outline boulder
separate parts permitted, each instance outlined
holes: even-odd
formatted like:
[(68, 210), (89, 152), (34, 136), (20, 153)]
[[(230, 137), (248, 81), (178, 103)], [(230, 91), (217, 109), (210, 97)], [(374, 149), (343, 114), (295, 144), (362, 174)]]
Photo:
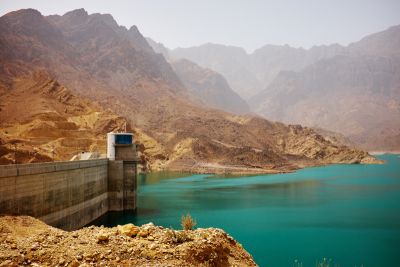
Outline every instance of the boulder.
[(118, 232), (123, 235), (130, 236), (128, 237), (136, 236), (140, 230), (140, 228), (139, 227), (134, 225), (130, 223), (131, 224), (121, 225), (123, 226), (119, 225), (118, 228)]

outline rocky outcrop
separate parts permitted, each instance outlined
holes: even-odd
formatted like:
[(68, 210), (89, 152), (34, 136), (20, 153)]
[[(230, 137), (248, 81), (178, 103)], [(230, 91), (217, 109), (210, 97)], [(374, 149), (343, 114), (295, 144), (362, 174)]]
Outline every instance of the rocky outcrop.
[[(91, 265), (106, 266), (257, 266), (250, 254), (245, 251), (243, 247), (223, 230), (212, 228), (181, 231), (155, 226), (151, 223), (140, 226), (128, 225), (110, 228), (92, 226), (71, 232), (66, 232), (49, 226), (32, 217), (24, 216), (17, 217), (3, 216), (0, 220), (0, 258), (1, 266), (16, 266), (25, 265), (40, 266), (44, 265), (57, 266), (87, 266)], [(133, 228), (138, 231), (127, 231), (128, 228)]]

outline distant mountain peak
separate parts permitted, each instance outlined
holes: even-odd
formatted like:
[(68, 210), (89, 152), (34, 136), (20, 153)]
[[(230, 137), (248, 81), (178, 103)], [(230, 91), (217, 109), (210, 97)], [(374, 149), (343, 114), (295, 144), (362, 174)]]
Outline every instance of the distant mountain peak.
[(76, 9), (68, 12), (63, 15), (64, 16), (82, 17), (86, 17), (88, 16), (88, 12), (83, 8), (79, 8), (81, 9)]
[(42, 15), (38, 10), (30, 8), (26, 9), (22, 9), (15, 11), (10, 12), (5, 15), (6, 16), (38, 16), (42, 16)]
[(134, 32), (139, 32), (139, 31), (136, 25), (132, 25), (129, 29), (129, 31)]

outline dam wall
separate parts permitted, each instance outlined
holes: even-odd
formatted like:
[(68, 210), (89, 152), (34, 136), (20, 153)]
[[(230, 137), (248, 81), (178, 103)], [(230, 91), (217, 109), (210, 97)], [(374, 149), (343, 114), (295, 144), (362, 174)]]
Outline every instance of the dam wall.
[(0, 165), (0, 214), (21, 215), (29, 215), (40, 219), (50, 225), (67, 230), (74, 230), (84, 226), (110, 210), (136, 210), (136, 162), (132, 161), (128, 162), (121, 160), (96, 159), (90, 160), (8, 165)]

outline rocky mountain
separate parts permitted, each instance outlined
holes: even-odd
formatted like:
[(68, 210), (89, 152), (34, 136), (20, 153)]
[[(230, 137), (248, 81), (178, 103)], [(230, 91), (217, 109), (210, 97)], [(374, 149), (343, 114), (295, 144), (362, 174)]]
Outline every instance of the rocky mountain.
[(234, 90), (244, 99), (248, 99), (264, 89), (278, 74), (281, 70), (299, 70), (319, 60), (331, 57), (343, 53), (344, 49), (341, 45), (321, 46), (317, 46), (308, 50), (301, 48), (295, 48), (288, 46), (266, 45), (249, 54), (243, 48), (210, 43), (195, 47), (174, 49), (169, 52), (170, 57), (177, 59), (184, 58), (192, 61), (203, 67), (209, 68), (222, 74), (228, 81)]
[(400, 150), (400, 129), (398, 107), (400, 91), (398, 84), (399, 74), (398, 66), (400, 51), (400, 26), (394, 26), (384, 31), (370, 35), (346, 47), (335, 44), (327, 46), (316, 46), (309, 49), (295, 48), (288, 46), (267, 45), (248, 55), (243, 49), (211, 44), (207, 44), (197, 47), (173, 49), (169, 54), (174, 58), (185, 58), (222, 73), (237, 93), (247, 100), (252, 110), (269, 119), (321, 128), (343, 134), (357, 145), (370, 150)]
[(223, 76), (209, 69), (203, 68), (192, 62), (186, 59), (182, 59), (177, 61), (172, 61), (171, 64), (176, 73), (183, 83), (185, 87), (189, 90), (191, 94), (197, 96), (197, 98), (207, 106), (238, 114), (248, 113), (250, 110), (248, 104), (237, 94), (232, 90)]
[(232, 87), (233, 90), (239, 94), (242, 98), (247, 99), (251, 94), (251, 92), (258, 92), (260, 88), (264, 88), (261, 82), (257, 78), (250, 68), (249, 63), (249, 57), (245, 50), (242, 48), (217, 44), (208, 43), (197, 47), (183, 48), (177, 48), (170, 51), (170, 57), (177, 59), (187, 59), (194, 62), (202, 67), (208, 68), (222, 74), (227, 80)]
[(185, 59), (178, 59), (176, 60), (169, 55), (171, 51), (162, 44), (156, 42), (150, 38), (146, 39), (155, 52), (163, 55), (171, 64), (181, 81), (194, 97), (191, 99), (206, 106), (238, 114), (244, 114), (250, 111), (248, 104), (232, 89), (224, 77), (220, 74), (210, 69), (202, 67), (192, 61)]
[[(28, 142), (27, 138), (23, 139), (21, 125), (34, 127), (35, 114), (46, 113), (57, 113), (61, 124), (53, 123), (53, 128), (48, 126), (49, 117), (37, 126), (37, 137), (46, 136), (41, 129), (60, 129), (68, 127), (80, 137), (79, 129), (104, 133), (96, 127), (102, 125), (96, 118), (118, 126), (116, 114), (125, 118), (134, 132), (145, 166), (151, 170), (168, 169), (204, 172), (276, 172), (292, 170), (306, 166), (334, 163), (371, 163), (377, 161), (367, 153), (330, 142), (309, 128), (274, 123), (259, 117), (248, 115), (235, 115), (218, 110), (201, 106), (190, 100), (192, 96), (163, 56), (153, 51), (139, 32), (118, 26), (110, 15), (88, 14), (83, 10), (72, 11), (62, 16), (43, 17), (38, 11), (29, 9), (9, 13), (0, 18), (0, 47), (1, 55), (0, 84), (2, 116), (9, 118), (9, 125), (0, 127), (4, 136), (8, 134), (3, 143), (7, 148), (13, 138), (23, 141), (19, 147)], [(62, 131), (55, 131), (50, 137), (54, 151), (63, 151), (68, 145), (60, 140), (67, 134)], [(76, 104), (79, 108), (70, 115), (68, 101), (74, 97), (96, 103)], [(95, 112), (107, 112), (110, 108), (109, 116), (85, 116)], [(24, 117), (31, 102), (36, 107), (31, 115)], [(43, 92), (52, 91), (54, 87), (61, 92), (43, 96)], [(71, 96), (62, 96), (65, 87), (71, 92)], [(47, 74), (48, 78), (34, 76), (39, 72)], [(16, 127), (18, 131), (12, 132), (6, 127)], [(20, 108), (16, 108), (17, 102), (24, 103)], [(80, 119), (69, 118), (73, 116), (84, 116)], [(78, 152), (87, 147), (79, 145)], [(10, 113), (16, 114), (11, 121)], [(114, 129), (105, 127), (106, 131)]]
[(369, 35), (365, 37), (359, 41), (351, 44), (347, 47), (348, 53), (358, 55), (369, 55), (382, 56), (389, 57), (394, 56), (398, 57), (400, 54), (400, 25), (396, 25), (398, 26), (393, 26), (383, 31)]
[(348, 46), (345, 54), (318, 61), (296, 72), (290, 71), (282, 71), (266, 89), (248, 101), (255, 111), (269, 118), (289, 123), (299, 123), (310, 126), (323, 128), (342, 133), (359, 146), (369, 150), (381, 150), (392, 151), (400, 149), (400, 41), (400, 25), (380, 33), (374, 34)]

